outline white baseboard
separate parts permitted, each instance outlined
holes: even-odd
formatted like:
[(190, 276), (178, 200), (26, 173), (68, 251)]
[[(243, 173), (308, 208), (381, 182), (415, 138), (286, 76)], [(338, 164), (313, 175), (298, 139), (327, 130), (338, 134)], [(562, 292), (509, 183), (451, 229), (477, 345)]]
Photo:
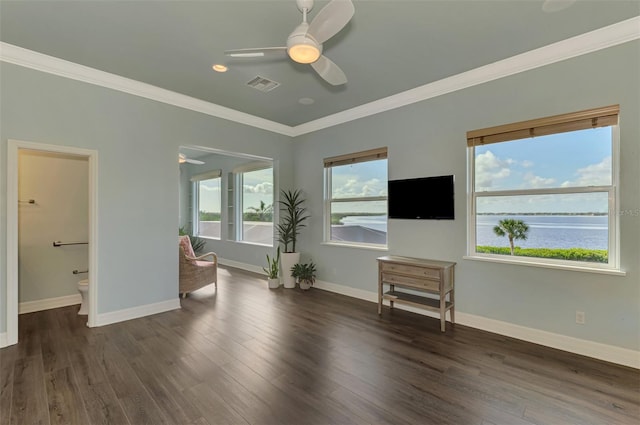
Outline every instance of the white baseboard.
[(81, 304), (82, 298), (80, 294), (76, 292), (76, 294), (65, 296), (19, 303), (19, 314), (23, 314), (51, 309)]
[(3, 348), (8, 346), (8, 344), (7, 333), (5, 332), (1, 333), (0, 334), (0, 348)]
[(96, 326), (103, 326), (129, 320), (173, 310), (182, 308), (181, 307), (179, 298), (130, 308), (96, 315), (98, 316)]
[(640, 351), (633, 350), (568, 336), (500, 321), (476, 315), (456, 312), (456, 322), (468, 326), (553, 348), (634, 368), (640, 369)]
[(236, 261), (222, 258), (219, 258), (218, 261), (220, 265), (232, 267), (264, 275), (266, 275), (262, 267)]
[[(633, 350), (624, 348), (576, 338), (488, 318), (481, 316), (466, 313), (456, 310), (456, 323), (467, 326), (510, 337), (557, 349), (630, 367), (640, 369), (640, 351)], [(316, 281), (315, 286), (320, 289), (372, 302), (377, 303), (377, 293), (363, 290), (323, 281)], [(439, 318), (439, 314), (414, 307), (396, 304), (396, 308), (405, 310), (431, 317)]]

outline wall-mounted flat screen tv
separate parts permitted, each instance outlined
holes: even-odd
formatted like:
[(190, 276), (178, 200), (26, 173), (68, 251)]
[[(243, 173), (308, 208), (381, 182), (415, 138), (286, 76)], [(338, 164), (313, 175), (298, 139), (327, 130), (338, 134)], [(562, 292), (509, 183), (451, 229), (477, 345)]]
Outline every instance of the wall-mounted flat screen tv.
[(454, 220), (454, 175), (445, 175), (447, 176), (428, 177), (399, 180), (389, 180), (388, 185), (388, 207), (390, 219), (431, 219)]

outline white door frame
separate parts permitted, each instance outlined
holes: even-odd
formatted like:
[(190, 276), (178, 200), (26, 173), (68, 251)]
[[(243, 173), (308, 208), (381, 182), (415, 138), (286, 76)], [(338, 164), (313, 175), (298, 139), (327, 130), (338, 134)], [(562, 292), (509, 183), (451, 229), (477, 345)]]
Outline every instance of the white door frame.
[(87, 326), (92, 327), (97, 326), (98, 287), (97, 236), (97, 208), (98, 152), (94, 150), (65, 146), (38, 143), (14, 140), (9, 139), (7, 150), (7, 279), (6, 307), (7, 345), (12, 345), (18, 343), (18, 151), (22, 149), (76, 155), (88, 158), (89, 194), (89, 265), (89, 288), (88, 292), (89, 312)]

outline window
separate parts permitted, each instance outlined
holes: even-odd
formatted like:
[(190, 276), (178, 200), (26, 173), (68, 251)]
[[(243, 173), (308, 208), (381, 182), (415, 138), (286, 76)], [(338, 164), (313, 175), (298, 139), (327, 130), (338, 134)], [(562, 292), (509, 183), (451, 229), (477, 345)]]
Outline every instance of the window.
[(325, 240), (329, 242), (351, 244), (381, 246), (387, 245), (387, 148), (381, 148), (373, 150), (324, 159), (325, 175)]
[(237, 219), (240, 224), (238, 228), (238, 239), (247, 242), (272, 246), (274, 237), (273, 218), (274, 213), (273, 168), (271, 164), (259, 163), (250, 163), (233, 170), (237, 177), (237, 187), (241, 188), (238, 211), (242, 212)]
[(210, 238), (220, 239), (221, 205), (221, 170), (215, 170), (206, 173), (195, 175), (191, 178), (194, 190), (194, 200), (195, 210), (197, 215), (194, 220), (196, 224), (194, 233), (198, 236)]
[(469, 254), (473, 256), (565, 266), (586, 266), (592, 268), (619, 268), (617, 219), (617, 129), (619, 106), (613, 106), (468, 132), (470, 190), (469, 203)]

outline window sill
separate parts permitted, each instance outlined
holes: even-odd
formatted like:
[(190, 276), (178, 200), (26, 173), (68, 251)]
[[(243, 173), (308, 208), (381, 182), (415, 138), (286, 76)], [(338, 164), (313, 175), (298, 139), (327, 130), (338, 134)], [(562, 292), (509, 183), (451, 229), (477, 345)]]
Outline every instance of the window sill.
[(475, 261), (480, 261), (489, 262), (510, 264), (535, 267), (573, 271), (591, 273), (604, 274), (618, 276), (626, 276), (626, 271), (618, 269), (599, 268), (595, 267), (584, 266), (565, 264), (556, 264), (537, 262), (529, 260), (525, 261), (521, 259), (502, 258), (474, 255), (463, 256), (463, 259)]
[(368, 250), (388, 252), (388, 246), (375, 245), (367, 244), (349, 243), (329, 242), (322, 242), (321, 245), (330, 246), (349, 248), (364, 249)]

